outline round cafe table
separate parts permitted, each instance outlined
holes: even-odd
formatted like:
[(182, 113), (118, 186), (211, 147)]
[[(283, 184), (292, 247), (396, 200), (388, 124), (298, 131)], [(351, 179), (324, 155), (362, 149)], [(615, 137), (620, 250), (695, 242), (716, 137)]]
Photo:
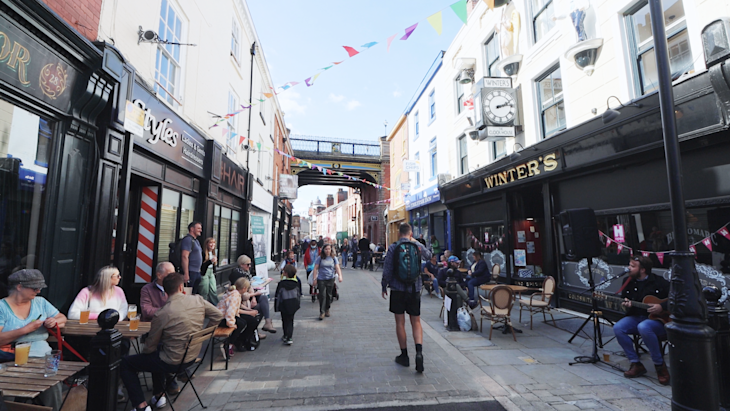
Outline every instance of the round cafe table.
[[(517, 300), (518, 296), (521, 296), (521, 292), (527, 291), (530, 289), (527, 287), (518, 285), (500, 284), (484, 284), (480, 286), (480, 290), (484, 290), (489, 293), (495, 287), (499, 285), (503, 285), (509, 287), (515, 294), (515, 300)], [(493, 329), (502, 329), (502, 333), (505, 334), (511, 333), (510, 332), (509, 326), (498, 326)], [(522, 330), (515, 327), (512, 327), (516, 333), (522, 333)]]

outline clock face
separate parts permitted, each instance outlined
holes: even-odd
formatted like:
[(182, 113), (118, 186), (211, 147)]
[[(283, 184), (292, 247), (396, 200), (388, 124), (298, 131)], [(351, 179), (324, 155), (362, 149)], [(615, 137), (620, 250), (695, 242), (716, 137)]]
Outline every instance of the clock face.
[(510, 93), (500, 90), (495, 90), (488, 93), (484, 96), (483, 104), (485, 115), (492, 123), (501, 125), (509, 123), (513, 121), (516, 113), (516, 103), (513, 97)]

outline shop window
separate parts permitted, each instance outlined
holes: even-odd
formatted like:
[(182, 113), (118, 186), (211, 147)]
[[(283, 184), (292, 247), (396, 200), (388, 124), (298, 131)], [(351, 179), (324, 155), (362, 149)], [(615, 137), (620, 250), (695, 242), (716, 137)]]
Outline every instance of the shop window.
[[(181, 45), (172, 44), (158, 43), (156, 54), (155, 77), (156, 82), (155, 87), (155, 92), (171, 104), (178, 101), (175, 96), (179, 95), (178, 85), (180, 81), (181, 61)], [(182, 43), (182, 22), (169, 0), (162, 0), (161, 6), (158, 36), (163, 40), (170, 43)]]
[(45, 197), (52, 136), (53, 124), (42, 118), (0, 99), (0, 282), (4, 283), (15, 268), (38, 268), (41, 238), (40, 230), (45, 209)]
[(485, 44), (486, 70), (487, 77), (499, 77), (502, 75), (501, 71), (496, 68), (496, 65), (500, 59), (498, 37), (496, 33), (489, 37), (489, 38)]
[(483, 256), (491, 272), (494, 265), (499, 264), (502, 275), (506, 275), (507, 271), (507, 263), (509, 252), (509, 248), (506, 237), (506, 232), (504, 224), (496, 223), (498, 224), (477, 224), (464, 227), (459, 227), (459, 244), (458, 249), (454, 250), (456, 255), (462, 260), (467, 268), (471, 266), (475, 261), (473, 257), (473, 253), (478, 250), (482, 252)]
[(238, 257), (238, 227), (240, 219), (240, 212), (216, 205), (214, 207), (213, 236), (218, 247), (216, 254), (218, 257), (218, 265), (222, 266), (234, 263)]
[(534, 40), (536, 44), (539, 41), (555, 26), (554, 5), (554, 0), (531, 0), (532, 8), (532, 17)]
[[(633, 68), (635, 75), (635, 86), (639, 94), (646, 94), (656, 90), (658, 79), (654, 51), (654, 41), (650, 19), (648, 2), (644, 1), (626, 15), (627, 28), (630, 53), (634, 59)], [(693, 62), (682, 0), (666, 0), (663, 4), (671, 74), (674, 80), (693, 67)]]
[(458, 140), (458, 147), (459, 165), (458, 163), (459, 171), (459, 175), (462, 175), (468, 173), (468, 158), (467, 143), (466, 136), (462, 135)]
[(231, 49), (230, 52), (236, 61), (236, 63), (240, 65), (240, 28), (238, 23), (235, 18), (232, 21)]
[(556, 65), (537, 81), (539, 99), (538, 103), (541, 116), (541, 122), (543, 138), (548, 138), (560, 131), (566, 128), (566, 122), (563, 98), (562, 79), (560, 67)]
[(162, 193), (162, 200), (160, 206), (159, 239), (158, 240), (158, 255), (157, 262), (169, 261), (169, 244), (187, 235), (188, 231), (187, 226), (194, 221), (195, 203), (195, 198), (164, 187)]
[(459, 78), (461, 77), (457, 76), (458, 77), (454, 80), (455, 82), (456, 108), (457, 113), (461, 113), (464, 109), (463, 105), (465, 92), (465, 85), (460, 83)]

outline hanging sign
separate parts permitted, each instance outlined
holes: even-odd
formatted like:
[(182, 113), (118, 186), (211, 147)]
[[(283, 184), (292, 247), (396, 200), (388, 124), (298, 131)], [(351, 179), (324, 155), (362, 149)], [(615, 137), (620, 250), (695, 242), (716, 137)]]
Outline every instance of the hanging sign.
[(615, 224), (617, 225), (613, 225), (613, 234), (614, 232), (613, 238), (616, 242), (623, 243), (625, 242), (625, 237), (624, 226), (621, 224)]
[(141, 108), (130, 101), (126, 101), (124, 127), (124, 129), (137, 136), (142, 137), (144, 134), (144, 125), (145, 113)]
[(406, 172), (420, 172), (420, 164), (418, 161), (414, 160), (404, 160), (403, 163), (403, 171)]

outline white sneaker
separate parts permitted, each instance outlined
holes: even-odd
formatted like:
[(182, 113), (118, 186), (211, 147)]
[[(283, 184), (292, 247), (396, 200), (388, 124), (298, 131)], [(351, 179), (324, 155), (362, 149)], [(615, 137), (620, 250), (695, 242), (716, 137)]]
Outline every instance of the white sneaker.
[(154, 396), (153, 396), (150, 402), (153, 406), (157, 409), (163, 408), (167, 406), (167, 401), (166, 396), (162, 396), (159, 400)]
[[(145, 407), (144, 411), (152, 411), (150, 406), (149, 405)], [(129, 411), (135, 411), (137, 410), (136, 407), (134, 408), (133, 408)]]

